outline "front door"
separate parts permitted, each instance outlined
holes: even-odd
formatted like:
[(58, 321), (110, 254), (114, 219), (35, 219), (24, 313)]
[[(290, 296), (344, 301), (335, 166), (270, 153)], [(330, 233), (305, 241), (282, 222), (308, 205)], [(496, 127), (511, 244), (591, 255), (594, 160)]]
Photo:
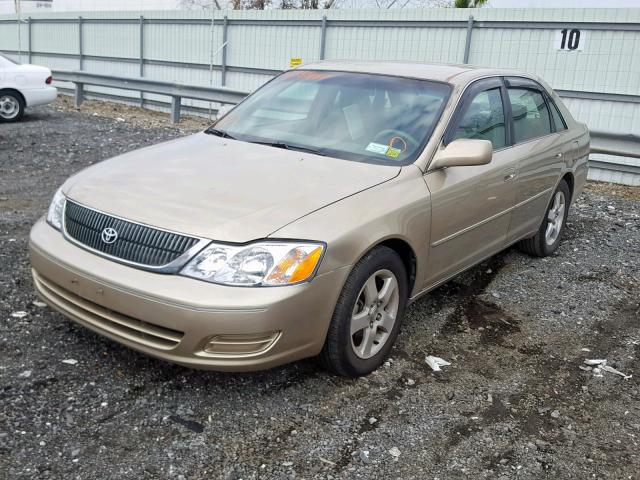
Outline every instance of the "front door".
[(432, 219), (429, 246), (429, 259), (424, 287), (427, 288), (444, 280), (500, 250), (506, 245), (508, 229), (515, 200), (517, 173), (517, 161), (508, 147), (510, 143), (510, 125), (506, 118), (506, 92), (501, 78), (496, 77), (475, 82), (467, 90), (443, 140), (444, 145), (457, 138), (484, 139), (491, 141), (494, 150), (492, 160), (488, 165), (450, 167), (429, 172), (424, 177), (431, 194)]

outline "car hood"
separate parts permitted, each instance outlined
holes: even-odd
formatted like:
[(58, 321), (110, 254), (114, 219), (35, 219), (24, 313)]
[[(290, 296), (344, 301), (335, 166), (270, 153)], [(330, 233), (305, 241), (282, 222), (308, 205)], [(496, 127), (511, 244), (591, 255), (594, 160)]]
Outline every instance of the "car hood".
[(93, 208), (134, 221), (182, 233), (221, 241), (242, 242), (263, 238), (295, 220), (327, 205), (393, 178), (400, 172), (400, 167), (375, 165), (338, 159), (226, 139), (201, 133), (128, 153), (89, 167), (68, 180), (62, 191), (72, 200)]

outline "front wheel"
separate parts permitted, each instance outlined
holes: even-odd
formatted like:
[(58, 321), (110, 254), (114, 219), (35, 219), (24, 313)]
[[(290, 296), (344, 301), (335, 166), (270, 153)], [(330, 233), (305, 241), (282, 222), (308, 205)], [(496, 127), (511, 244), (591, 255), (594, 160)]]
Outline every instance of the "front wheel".
[(519, 246), (522, 251), (530, 255), (541, 257), (549, 256), (557, 250), (566, 224), (570, 200), (570, 190), (566, 181), (561, 180), (552, 197), (541, 225), (537, 233), (532, 237), (521, 241)]
[(23, 115), (25, 107), (25, 103), (21, 96), (14, 91), (9, 90), (5, 91), (0, 90), (0, 122), (13, 122), (19, 120)]
[(347, 280), (338, 300), (320, 358), (327, 368), (340, 375), (351, 377), (363, 376), (378, 368), (388, 355), (398, 335), (408, 296), (408, 283), (406, 270), (402, 261), (396, 252), (387, 247), (381, 246), (372, 250), (355, 265)]

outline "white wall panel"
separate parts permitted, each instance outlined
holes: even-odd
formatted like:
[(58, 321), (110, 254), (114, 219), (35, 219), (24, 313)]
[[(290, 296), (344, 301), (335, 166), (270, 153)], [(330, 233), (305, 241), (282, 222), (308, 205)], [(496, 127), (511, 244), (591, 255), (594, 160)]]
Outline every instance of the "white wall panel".
[[(325, 42), (325, 58), (336, 59), (423, 61), (459, 63), (463, 61), (469, 14), (475, 17), (469, 62), (479, 65), (516, 68), (540, 75), (556, 89), (640, 96), (640, 30), (628, 31), (604, 28), (582, 30), (586, 43), (581, 51), (560, 51), (555, 48), (555, 38), (562, 27), (577, 22), (604, 22), (640, 25), (640, 9), (425, 9), (394, 10), (321, 10), (215, 11), (213, 28), (209, 11), (175, 11), (51, 13), (34, 14), (31, 29), (31, 51), (43, 54), (34, 55), (32, 61), (57, 69), (76, 70), (79, 65), (78, 15), (84, 18), (82, 30), (83, 66), (87, 71), (126, 76), (139, 76), (140, 15), (146, 19), (143, 29), (145, 77), (195, 85), (221, 85), (223, 17), (228, 19), (226, 58), (226, 87), (251, 92), (271, 78), (270, 70), (286, 69), (292, 57), (300, 57), (305, 64), (320, 59), (322, 16), (328, 19)], [(581, 99), (564, 99), (576, 119), (586, 122), (591, 130), (640, 135), (640, 103)], [(26, 52), (29, 48), (28, 26), (23, 23), (19, 43), (17, 26), (10, 16), (0, 16), (0, 48), (15, 58), (19, 47)], [(632, 174), (593, 170), (594, 178), (608, 178), (629, 183)], [(126, 95), (136, 102), (140, 93), (87, 86), (88, 91)], [(405, 26), (407, 21), (458, 22), (454, 25)], [(638, 165), (638, 160), (593, 156), (629, 165)], [(183, 105), (208, 108), (209, 103), (184, 99)], [(167, 102), (167, 97), (146, 94), (147, 99)], [(515, 29), (497, 22), (524, 22)], [(121, 62), (97, 57), (129, 58), (134, 62)], [(359, 21), (381, 22), (385, 25), (358, 25)], [(536, 22), (557, 22), (537, 29)], [(349, 21), (350, 25), (336, 25), (335, 21)], [(215, 66), (213, 74), (208, 71), (211, 60)], [(297, 20), (312, 23), (307, 25), (296, 24)]]

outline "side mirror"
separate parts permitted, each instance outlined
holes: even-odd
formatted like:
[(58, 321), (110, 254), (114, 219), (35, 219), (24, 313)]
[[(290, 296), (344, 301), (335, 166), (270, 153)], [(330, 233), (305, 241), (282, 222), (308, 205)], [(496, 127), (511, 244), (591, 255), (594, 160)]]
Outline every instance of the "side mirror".
[(473, 139), (458, 139), (451, 142), (444, 148), (437, 152), (429, 168), (430, 171), (447, 167), (460, 166), (484, 165), (491, 162), (493, 150), (491, 142), (487, 140)]
[(225, 105), (221, 105), (219, 109), (217, 110), (216, 119), (220, 119), (226, 115), (230, 111), (236, 106), (232, 104), (223, 104)]

